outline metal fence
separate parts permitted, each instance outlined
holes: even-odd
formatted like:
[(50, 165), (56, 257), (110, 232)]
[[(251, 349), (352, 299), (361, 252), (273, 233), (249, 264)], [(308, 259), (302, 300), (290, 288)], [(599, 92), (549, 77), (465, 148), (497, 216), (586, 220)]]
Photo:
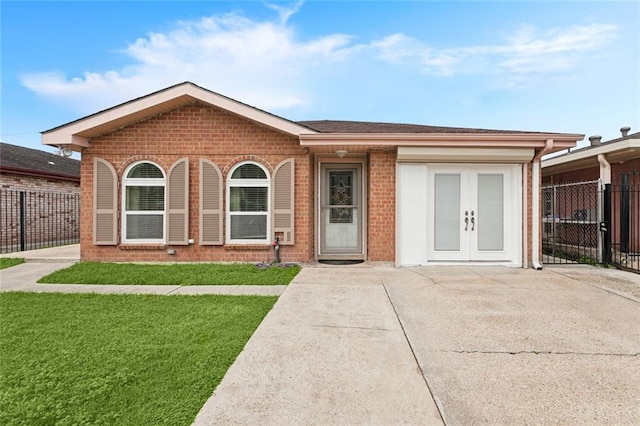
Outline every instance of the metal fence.
[(599, 225), (602, 220), (601, 215), (601, 194), (599, 181), (584, 182), (546, 186), (542, 189), (543, 204), (543, 263), (587, 263), (594, 264), (598, 262), (601, 246)]
[(551, 264), (566, 263), (610, 264), (622, 269), (640, 273), (640, 172), (634, 171), (614, 176), (611, 184), (602, 185), (599, 181), (544, 186), (542, 193), (544, 206), (543, 215), (543, 263)]
[(27, 191), (0, 189), (0, 253), (7, 253), (56, 246), (79, 243), (80, 195), (71, 193), (35, 192)]
[(640, 272), (640, 171), (636, 171), (617, 175), (611, 185), (605, 190), (609, 193), (606, 197), (606, 201), (610, 204), (610, 214), (605, 219), (608, 225), (607, 233), (605, 233), (605, 244), (611, 248), (606, 253), (605, 263), (610, 263), (622, 269)]

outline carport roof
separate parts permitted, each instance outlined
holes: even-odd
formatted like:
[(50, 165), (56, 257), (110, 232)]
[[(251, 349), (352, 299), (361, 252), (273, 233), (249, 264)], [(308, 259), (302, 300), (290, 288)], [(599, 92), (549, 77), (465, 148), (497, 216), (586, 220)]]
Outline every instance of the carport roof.
[(543, 175), (547, 175), (599, 166), (598, 155), (604, 155), (608, 162), (612, 164), (632, 160), (640, 157), (640, 131), (626, 136), (603, 142), (599, 145), (590, 146), (572, 151), (555, 157), (543, 160), (541, 164)]

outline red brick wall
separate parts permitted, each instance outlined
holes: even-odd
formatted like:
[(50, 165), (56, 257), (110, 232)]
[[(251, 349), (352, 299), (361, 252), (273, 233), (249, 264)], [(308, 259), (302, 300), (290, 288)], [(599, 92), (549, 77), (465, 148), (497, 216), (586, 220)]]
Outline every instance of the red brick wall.
[(368, 181), (368, 258), (372, 261), (395, 261), (395, 249), (396, 235), (395, 224), (396, 202), (395, 196), (396, 174), (396, 151), (374, 151), (369, 154)]
[(568, 172), (559, 173), (543, 177), (543, 181), (544, 185), (554, 184), (569, 183), (581, 182), (597, 180), (600, 176), (599, 167), (597, 166), (584, 169), (576, 170)]
[(7, 189), (27, 191), (37, 191), (61, 193), (80, 193), (80, 184), (76, 182), (28, 176), (2, 173), (0, 176), (0, 187), (3, 189)]
[[(199, 231), (199, 159), (204, 158), (214, 162), (222, 170), (224, 182), (230, 169), (240, 161), (253, 160), (265, 166), (271, 173), (280, 162), (288, 158), (295, 158), (295, 245), (281, 247), (281, 257), (284, 262), (306, 262), (312, 257), (313, 227), (311, 203), (313, 187), (313, 176), (311, 160), (296, 138), (260, 125), (220, 109), (194, 103), (165, 113), (91, 140), (91, 146), (82, 151), (81, 179), (82, 185), (81, 251), (83, 260), (106, 261), (263, 261), (268, 262), (274, 259), (273, 249), (268, 245), (248, 246), (201, 246), (198, 241)], [(195, 244), (188, 246), (157, 246), (153, 248), (127, 245), (111, 246), (93, 246), (93, 220), (92, 216), (93, 198), (93, 157), (100, 157), (110, 162), (118, 172), (118, 197), (120, 209), (122, 172), (134, 161), (147, 160), (154, 161), (167, 172), (170, 166), (180, 158), (189, 157), (190, 186), (189, 237), (195, 240)], [(175, 255), (166, 254), (169, 247), (177, 250)], [(118, 236), (122, 226), (118, 222)]]
[[(545, 184), (557, 184), (590, 181), (596, 180), (600, 178), (600, 174), (599, 165), (587, 168), (545, 176), (543, 180)], [(612, 182), (618, 182), (620, 173), (627, 173), (635, 171), (640, 171), (640, 159), (635, 159), (621, 163), (615, 163), (611, 164)]]

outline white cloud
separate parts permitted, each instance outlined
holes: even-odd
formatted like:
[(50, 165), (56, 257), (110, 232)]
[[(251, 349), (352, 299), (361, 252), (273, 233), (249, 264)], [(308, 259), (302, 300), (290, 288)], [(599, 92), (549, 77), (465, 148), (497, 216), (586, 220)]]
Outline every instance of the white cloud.
[(425, 72), (443, 76), (449, 76), (457, 74), (494, 74), (498, 71), (508, 84), (515, 83), (522, 84), (530, 78), (566, 72), (576, 68), (587, 52), (596, 50), (604, 46), (615, 37), (617, 26), (605, 24), (589, 24), (559, 29), (553, 29), (543, 32), (530, 25), (522, 25), (511, 34), (506, 36), (504, 43), (492, 45), (480, 45), (443, 49), (430, 48), (420, 41), (402, 34), (396, 34), (380, 40), (372, 42), (370, 46), (378, 51), (378, 57), (389, 62), (413, 60), (422, 66)]
[(188, 80), (251, 104), (273, 110), (288, 108), (305, 103), (305, 78), (310, 69), (318, 65), (343, 60), (349, 53), (351, 36), (341, 34), (333, 34), (302, 42), (297, 40), (293, 31), (285, 22), (300, 7), (297, 3), (291, 10), (277, 5), (279, 15), (278, 22), (256, 22), (234, 13), (207, 17), (194, 21), (181, 21), (168, 33), (152, 33), (135, 41), (121, 52), (132, 59), (132, 65), (119, 70), (103, 72), (87, 72), (79, 77), (68, 78), (61, 72), (30, 73), (21, 76), (23, 85), (41, 95), (70, 101), (82, 106), (83, 112), (91, 112), (176, 83)]
[(288, 21), (303, 5), (300, 1), (290, 6), (268, 5), (278, 13), (273, 21), (255, 21), (234, 13), (205, 17), (198, 20), (177, 22), (172, 30), (165, 33), (152, 33), (138, 39), (121, 51), (132, 60), (130, 66), (104, 72), (89, 72), (70, 78), (59, 72), (30, 73), (21, 76), (23, 85), (40, 95), (62, 100), (78, 106), (82, 112), (89, 113), (179, 82), (187, 80), (256, 106), (275, 111), (306, 105), (312, 95), (314, 83), (340, 73), (349, 78), (358, 78), (347, 71), (369, 61), (411, 68), (420, 72), (440, 77), (469, 74), (497, 77), (504, 87), (522, 86), (543, 77), (568, 74), (579, 65), (585, 56), (607, 44), (615, 35), (616, 26), (603, 24), (593, 24), (543, 31), (529, 25), (522, 25), (504, 38), (504, 42), (493, 45), (477, 45), (440, 49), (402, 33), (395, 33), (376, 40), (355, 43), (353, 36), (346, 34), (329, 34), (302, 41)]

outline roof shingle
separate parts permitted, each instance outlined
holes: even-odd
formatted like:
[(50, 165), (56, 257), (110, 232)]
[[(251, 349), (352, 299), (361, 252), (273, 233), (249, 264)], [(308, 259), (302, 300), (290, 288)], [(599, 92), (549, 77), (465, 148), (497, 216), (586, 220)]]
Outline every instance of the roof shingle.
[(80, 181), (80, 161), (75, 159), (62, 157), (52, 153), (1, 142), (0, 145), (0, 171), (5, 172), (17, 172), (23, 174), (30, 174), (71, 179)]
[(299, 121), (296, 123), (321, 133), (396, 133), (400, 134), (405, 133), (503, 133), (523, 133), (521, 134), (544, 133), (542, 132), (531, 132), (521, 131), (466, 128), (450, 127), (397, 123), (373, 122), (330, 120), (312, 120), (310, 121)]

